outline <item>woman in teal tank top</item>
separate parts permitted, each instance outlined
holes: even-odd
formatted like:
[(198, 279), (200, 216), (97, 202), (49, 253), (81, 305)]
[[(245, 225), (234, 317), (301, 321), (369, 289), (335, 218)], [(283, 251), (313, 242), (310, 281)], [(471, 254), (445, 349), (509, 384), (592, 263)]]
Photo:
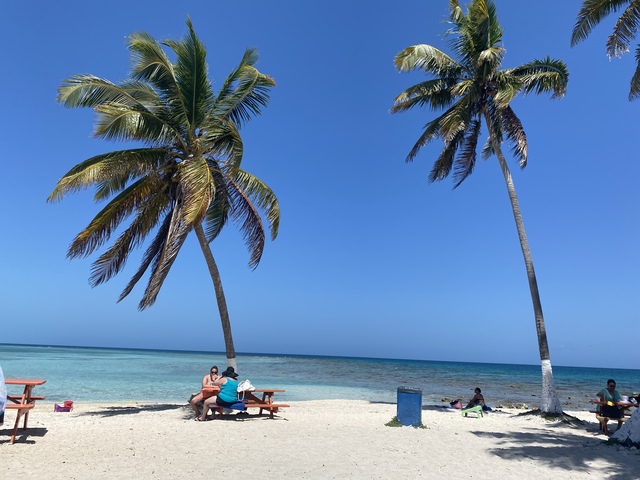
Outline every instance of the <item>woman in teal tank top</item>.
[(202, 412), (200, 416), (196, 416), (195, 421), (207, 421), (207, 414), (211, 406), (219, 404), (218, 399), (222, 402), (228, 404), (234, 403), (238, 400), (237, 391), (238, 382), (237, 380), (238, 376), (233, 367), (229, 366), (221, 375), (218, 379), (213, 382), (213, 386), (219, 386), (221, 391), (217, 394), (204, 400)]

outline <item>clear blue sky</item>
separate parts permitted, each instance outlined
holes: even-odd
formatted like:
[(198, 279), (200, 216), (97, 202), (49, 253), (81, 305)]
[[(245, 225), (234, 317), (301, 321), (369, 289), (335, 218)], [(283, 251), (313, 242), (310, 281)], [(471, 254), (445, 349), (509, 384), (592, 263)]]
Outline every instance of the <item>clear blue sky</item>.
[[(93, 113), (85, 109), (65, 109), (55, 103), (59, 83), (71, 74), (90, 73), (118, 82), (128, 76), (127, 34), (143, 30), (160, 39), (183, 37), (187, 14), (207, 47), (210, 73), (216, 89), (250, 46), (260, 49), (259, 69), (277, 80), (268, 108), (244, 128), (245, 168), (266, 181), (279, 197), (282, 215), (279, 238), (267, 244), (260, 267), (250, 272), (246, 249), (233, 225), (213, 245), (225, 287), (237, 351), (246, 352), (336, 355), (537, 364), (539, 359), (532, 307), (524, 266), (504, 182), (495, 158), (478, 164), (474, 173), (454, 192), (451, 180), (429, 185), (426, 177), (442, 145), (426, 147), (412, 165), (403, 159), (434, 113), (424, 110), (395, 115), (387, 113), (397, 93), (425, 78), (420, 73), (398, 74), (392, 65), (395, 54), (411, 44), (428, 43), (445, 49), (447, 0), (346, 1), (113, 1), (108, 4), (64, 0), (60, 2), (3, 2), (0, 15), (0, 35), (4, 46), (2, 86), (4, 100), (0, 122), (4, 170), (0, 276), (0, 342), (223, 351), (224, 347), (211, 283), (195, 237), (186, 242), (154, 306), (141, 313), (136, 310), (144, 282), (121, 304), (115, 302), (139, 263), (136, 252), (124, 271), (105, 285), (91, 289), (87, 282), (93, 258), (70, 261), (64, 257), (70, 241), (101, 208), (91, 201), (91, 192), (74, 195), (55, 205), (44, 202), (59, 178), (80, 160), (123, 146), (91, 139)], [(535, 264), (554, 365), (639, 367), (640, 259), (638, 125), (640, 102), (627, 102), (629, 81), (635, 65), (633, 54), (609, 62), (603, 46), (614, 18), (598, 27), (587, 41), (570, 49), (570, 35), (581, 0), (522, 2), (496, 0), (507, 52), (504, 68), (547, 56), (565, 60), (570, 71), (568, 94), (560, 101), (534, 95), (517, 99), (512, 105), (524, 124), (529, 144), (529, 166), (522, 172), (510, 161)]]

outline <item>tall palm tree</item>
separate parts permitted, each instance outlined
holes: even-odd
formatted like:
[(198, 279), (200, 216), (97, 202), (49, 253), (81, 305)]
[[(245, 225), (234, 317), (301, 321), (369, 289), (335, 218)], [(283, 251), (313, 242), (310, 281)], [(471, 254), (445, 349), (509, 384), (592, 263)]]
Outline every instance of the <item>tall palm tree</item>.
[[(258, 115), (267, 102), (269, 89), (276, 85), (272, 78), (259, 72), (254, 66), (258, 59), (257, 51), (249, 49), (215, 94), (209, 79), (205, 48), (195, 33), (191, 21), (187, 19), (188, 31), (182, 40), (158, 42), (147, 33), (134, 33), (127, 39), (132, 62), (131, 77), (119, 84), (90, 75), (75, 75), (62, 82), (57, 101), (67, 107), (90, 107), (97, 113), (94, 129), (95, 137), (109, 140), (138, 142), (136, 147), (94, 156), (73, 167), (57, 184), (47, 201), (60, 201), (66, 194), (95, 186), (94, 201), (108, 200), (107, 204), (74, 239), (67, 252), (68, 258), (87, 257), (108, 241), (119, 226), (129, 218), (128, 225), (111, 245), (92, 265), (90, 284), (96, 286), (110, 279), (122, 270), (131, 252), (142, 244), (152, 234), (140, 265), (118, 300), (124, 299), (150, 267), (149, 280), (139, 305), (140, 311), (153, 304), (188, 234), (194, 229), (204, 256), (213, 282), (222, 324), (228, 364), (236, 368), (236, 358), (228, 312), (218, 269), (209, 245), (218, 235), (229, 219), (238, 224), (250, 253), (249, 267), (255, 268), (260, 261), (265, 243), (265, 233), (261, 213), (268, 221), (272, 240), (277, 236), (280, 214), (276, 196), (266, 184), (241, 168), (243, 145), (239, 130), (253, 115)], [(175, 63), (171, 62), (163, 47), (168, 47), (175, 55)]]
[(495, 153), (505, 180), (522, 249), (532, 298), (542, 367), (543, 397), (540, 410), (546, 413), (563, 414), (554, 384), (544, 320), (533, 263), (513, 181), (502, 150), (503, 141), (509, 141), (521, 168), (526, 167), (527, 143), (522, 124), (509, 104), (517, 94), (552, 92), (554, 98), (562, 97), (566, 90), (568, 73), (564, 62), (548, 58), (534, 61), (514, 68), (500, 69), (505, 51), (501, 44), (502, 30), (498, 21), (495, 5), (492, 0), (472, 0), (465, 15), (457, 0), (450, 0), (451, 46), (458, 60), (430, 45), (414, 45), (398, 53), (395, 59), (397, 69), (404, 72), (421, 69), (428, 75), (429, 79), (409, 88), (396, 97), (391, 113), (403, 112), (417, 106), (427, 106), (434, 110), (445, 110), (442, 114), (428, 123), (406, 159), (409, 163), (415, 158), (421, 148), (436, 138), (442, 139), (444, 146), (429, 175), (429, 182), (443, 180), (453, 172), (454, 188), (458, 187), (473, 171), (476, 162), (477, 146), (483, 122), (488, 130), (488, 139), (481, 154), (485, 159)]
[[(606, 43), (606, 53), (609, 58), (614, 57), (618, 58), (629, 51), (630, 44), (640, 26), (640, 0), (584, 0), (580, 10), (572, 33), (571, 44), (573, 46), (586, 39), (594, 27), (610, 14), (626, 7), (618, 19)], [(629, 100), (640, 98), (640, 43), (636, 48), (636, 69), (631, 79), (630, 86)]]

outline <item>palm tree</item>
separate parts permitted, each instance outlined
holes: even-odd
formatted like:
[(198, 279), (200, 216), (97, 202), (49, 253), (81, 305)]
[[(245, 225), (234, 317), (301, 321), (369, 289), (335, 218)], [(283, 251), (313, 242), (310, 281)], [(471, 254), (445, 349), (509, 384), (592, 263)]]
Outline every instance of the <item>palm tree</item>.
[[(108, 200), (107, 204), (74, 239), (66, 253), (69, 258), (87, 257), (108, 241), (119, 226), (129, 218), (128, 225), (106, 251), (93, 263), (89, 280), (92, 287), (106, 282), (122, 270), (130, 254), (153, 232), (138, 269), (120, 296), (119, 301), (125, 298), (150, 267), (149, 281), (138, 307), (141, 311), (153, 304), (188, 234), (194, 229), (204, 256), (213, 282), (222, 324), (228, 364), (236, 368), (236, 358), (228, 312), (219, 273), (209, 245), (218, 235), (229, 219), (238, 224), (250, 253), (249, 267), (256, 268), (260, 261), (265, 243), (265, 233), (261, 213), (268, 221), (272, 240), (277, 236), (280, 212), (276, 196), (266, 184), (241, 168), (243, 145), (239, 130), (253, 115), (258, 115), (267, 102), (269, 89), (275, 85), (272, 78), (259, 72), (254, 66), (258, 59), (257, 51), (249, 49), (215, 95), (207, 73), (206, 50), (194, 31), (191, 21), (187, 19), (188, 31), (182, 40), (158, 42), (147, 33), (132, 34), (127, 41), (133, 65), (130, 78), (118, 84), (90, 75), (75, 75), (62, 82), (57, 101), (67, 107), (90, 107), (98, 114), (93, 130), (96, 137), (109, 140), (138, 142), (136, 147), (94, 156), (78, 164), (62, 177), (49, 197), (50, 202), (61, 200), (66, 194), (95, 186), (94, 201)], [(169, 47), (177, 57), (173, 64), (162, 47)]]
[[(573, 46), (586, 39), (594, 27), (610, 14), (626, 7), (618, 19), (606, 43), (606, 53), (609, 58), (614, 57), (618, 58), (629, 51), (629, 46), (640, 25), (640, 0), (584, 0), (580, 10), (572, 33), (571, 44)], [(640, 43), (636, 48), (636, 69), (631, 79), (630, 86), (629, 100), (637, 99), (640, 95)]]
[(527, 164), (527, 143), (522, 124), (509, 104), (517, 94), (552, 92), (554, 98), (561, 98), (566, 90), (568, 72), (564, 62), (548, 58), (534, 61), (515, 68), (500, 69), (505, 51), (501, 44), (502, 34), (493, 0), (472, 0), (465, 15), (457, 0), (450, 0), (450, 16), (452, 28), (448, 33), (453, 36), (451, 44), (458, 61), (433, 46), (424, 44), (411, 46), (396, 55), (395, 65), (399, 71), (406, 72), (421, 68), (431, 78), (407, 89), (396, 97), (391, 113), (403, 112), (417, 106), (427, 106), (434, 110), (445, 110), (440, 116), (428, 123), (406, 159), (408, 163), (416, 157), (420, 149), (436, 138), (442, 139), (444, 146), (429, 175), (429, 182), (443, 180), (453, 172), (454, 188), (458, 187), (473, 171), (476, 161), (478, 141), (483, 122), (488, 130), (488, 139), (482, 151), (483, 159), (496, 155), (505, 180), (522, 249), (532, 298), (542, 367), (543, 392), (540, 410), (546, 413), (563, 414), (554, 384), (544, 320), (533, 263), (513, 181), (501, 147), (504, 140), (512, 144), (514, 155), (523, 169)]

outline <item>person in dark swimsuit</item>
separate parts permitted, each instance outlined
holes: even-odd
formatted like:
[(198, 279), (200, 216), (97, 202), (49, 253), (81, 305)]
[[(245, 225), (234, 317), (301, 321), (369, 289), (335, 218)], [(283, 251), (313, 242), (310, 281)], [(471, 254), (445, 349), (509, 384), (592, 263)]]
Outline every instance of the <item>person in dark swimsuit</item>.
[(479, 405), (483, 407), (485, 406), (484, 398), (481, 392), (481, 388), (475, 388), (474, 393), (475, 393), (474, 397), (473, 397), (465, 408), (471, 408), (475, 406)]

